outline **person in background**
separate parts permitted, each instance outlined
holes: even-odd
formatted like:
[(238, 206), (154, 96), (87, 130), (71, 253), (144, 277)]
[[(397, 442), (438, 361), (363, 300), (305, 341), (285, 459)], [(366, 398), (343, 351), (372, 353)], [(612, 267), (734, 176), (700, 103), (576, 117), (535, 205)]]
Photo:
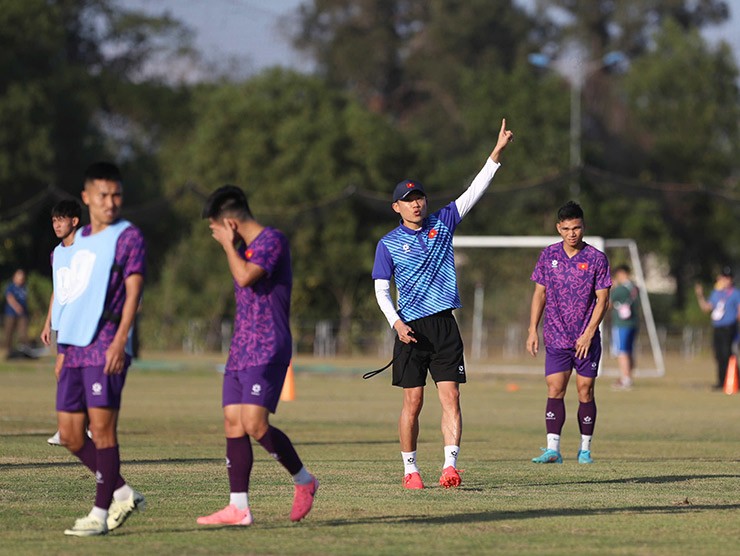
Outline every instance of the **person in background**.
[(5, 308), (4, 312), (5, 326), (5, 337), (6, 357), (10, 359), (22, 356), (22, 352), (16, 349), (15, 337), (17, 331), (18, 347), (25, 347), (27, 343), (28, 319), (26, 273), (24, 269), (19, 268), (14, 272), (11, 283), (7, 287), (5, 291)]
[(620, 375), (611, 388), (617, 390), (630, 390), (633, 384), (633, 376), (634, 360), (633, 349), (639, 323), (639, 291), (630, 279), (631, 270), (628, 265), (624, 264), (616, 267), (614, 271), (613, 286), (610, 292), (612, 332), (612, 348), (617, 357)]
[(714, 288), (707, 301), (704, 294), (701, 284), (696, 284), (695, 293), (700, 307), (705, 313), (710, 313), (713, 330), (713, 344), (715, 357), (717, 365), (717, 381), (712, 388), (719, 390), (724, 387), (729, 359), (732, 353), (732, 346), (738, 332), (738, 322), (740, 318), (740, 292), (734, 287), (732, 266), (724, 266), (716, 277)]

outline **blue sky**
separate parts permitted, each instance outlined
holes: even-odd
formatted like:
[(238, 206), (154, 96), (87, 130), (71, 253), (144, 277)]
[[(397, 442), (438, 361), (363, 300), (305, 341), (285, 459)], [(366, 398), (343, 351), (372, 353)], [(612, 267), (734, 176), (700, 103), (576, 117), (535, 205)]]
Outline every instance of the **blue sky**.
[[(194, 30), (196, 47), (202, 52), (206, 60), (219, 61), (231, 58), (238, 59), (247, 70), (255, 71), (264, 67), (278, 64), (309, 68), (310, 64), (291, 49), (285, 28), (281, 28), (281, 16), (290, 15), (303, 0), (117, 0), (120, 5), (152, 13), (169, 12)], [(733, 47), (737, 64), (740, 65), (740, 0), (726, 0), (730, 8), (732, 17), (729, 22), (721, 26), (708, 29), (705, 33), (710, 42), (725, 40)], [(531, 5), (534, 0), (518, 0), (523, 5)]]

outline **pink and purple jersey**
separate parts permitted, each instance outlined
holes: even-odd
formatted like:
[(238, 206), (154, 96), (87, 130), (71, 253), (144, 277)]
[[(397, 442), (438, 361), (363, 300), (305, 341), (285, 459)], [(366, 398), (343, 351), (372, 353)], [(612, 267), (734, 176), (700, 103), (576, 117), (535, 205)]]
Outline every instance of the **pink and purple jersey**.
[[(92, 342), (87, 346), (83, 347), (68, 345), (59, 346), (61, 350), (65, 355), (65, 367), (89, 367), (105, 365), (105, 353), (112, 342), (118, 328), (118, 323), (114, 316), (120, 316), (126, 299), (125, 279), (134, 274), (145, 275), (145, 259), (146, 255), (144, 239), (140, 230), (132, 224), (120, 234), (117, 241), (114, 259), (114, 264), (109, 280), (104, 310), (104, 317), (100, 319), (99, 327)], [(88, 225), (82, 229), (83, 236), (89, 235), (92, 228)]]
[(234, 328), (228, 359), (225, 367), (227, 371), (237, 371), (252, 367), (267, 365), (288, 365), (292, 355), (292, 339), (289, 324), (292, 273), (288, 240), (280, 231), (267, 226), (248, 246), (239, 248), (239, 253), (246, 261), (258, 265), (267, 273), (251, 286), (241, 287), (235, 282), (236, 312)]
[(579, 252), (571, 258), (565, 253), (562, 241), (549, 246), (542, 251), (530, 280), (545, 287), (546, 300), (544, 314), (543, 332), (545, 347), (564, 349), (574, 348), (577, 340), (583, 333), (591, 318), (596, 304), (596, 291), (609, 288), (611, 284), (609, 264), (605, 254), (588, 244)]

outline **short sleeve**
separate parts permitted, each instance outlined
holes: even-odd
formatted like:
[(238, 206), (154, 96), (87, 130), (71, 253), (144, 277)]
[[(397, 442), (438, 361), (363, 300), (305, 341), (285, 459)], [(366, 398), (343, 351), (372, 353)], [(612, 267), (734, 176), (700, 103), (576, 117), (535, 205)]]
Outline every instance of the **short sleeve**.
[(377, 243), (375, 259), (372, 272), (372, 278), (378, 280), (376, 279), (390, 280), (393, 274), (393, 269), (394, 267), (391, 255), (384, 243), (381, 241)]
[(599, 258), (599, 262), (595, 278), (595, 290), (601, 290), (610, 288), (612, 284), (609, 264), (607, 257), (603, 255)]
[(124, 280), (134, 274), (138, 274), (145, 275), (146, 257), (146, 252), (145, 243), (142, 232), (136, 226), (130, 226), (121, 233), (117, 243), (116, 254), (116, 263), (122, 268)]
[(275, 230), (269, 230), (260, 237), (244, 250), (244, 258), (249, 262), (258, 265), (266, 272), (268, 276), (274, 272), (279, 262), (287, 250), (287, 238)]

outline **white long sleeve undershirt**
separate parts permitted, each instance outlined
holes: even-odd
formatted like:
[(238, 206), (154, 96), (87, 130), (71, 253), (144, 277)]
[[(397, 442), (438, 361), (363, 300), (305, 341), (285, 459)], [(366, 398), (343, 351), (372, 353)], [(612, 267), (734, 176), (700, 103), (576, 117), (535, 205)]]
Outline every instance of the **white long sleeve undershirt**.
[(495, 162), (489, 157), (484, 166), (473, 180), (467, 190), (458, 197), (455, 202), (460, 218), (464, 218), (467, 214), (483, 195), (487, 189), (495, 174), (500, 167), (500, 163)]
[(377, 279), (374, 281), (375, 289), (376, 299), (379, 306), (392, 328), (396, 321), (400, 319), (390, 294), (390, 280)]

